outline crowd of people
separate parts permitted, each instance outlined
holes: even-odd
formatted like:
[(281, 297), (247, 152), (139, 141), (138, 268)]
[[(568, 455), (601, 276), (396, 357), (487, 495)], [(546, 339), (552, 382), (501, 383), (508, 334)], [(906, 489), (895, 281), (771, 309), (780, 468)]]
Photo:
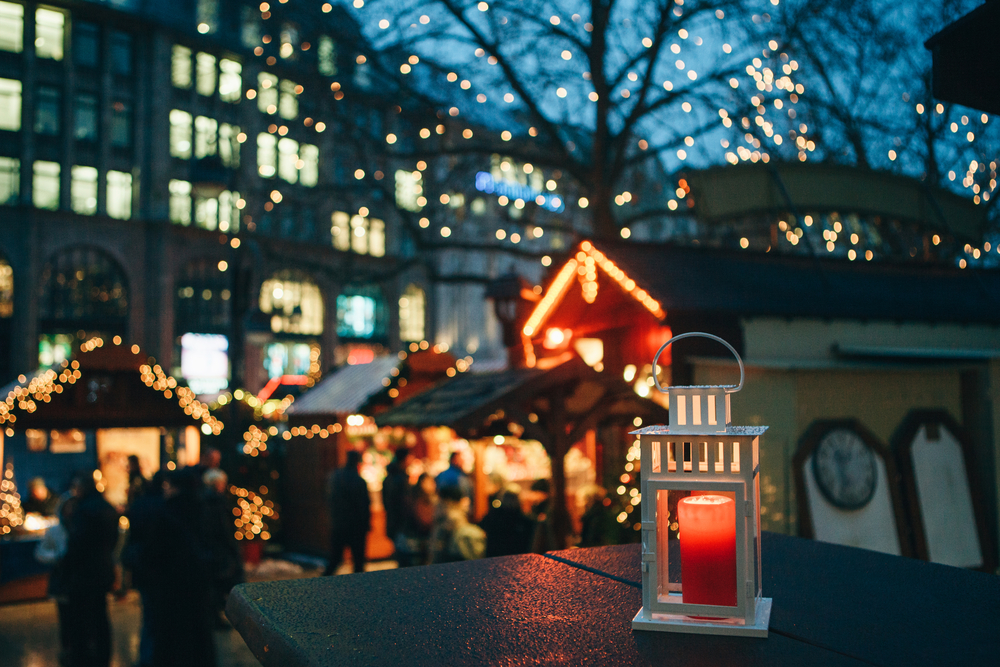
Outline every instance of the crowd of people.
[[(142, 601), (142, 626), (137, 667), (215, 667), (214, 629), (225, 625), (224, 609), (228, 592), (243, 579), (243, 564), (232, 526), (232, 506), (226, 474), (219, 467), (219, 451), (208, 448), (202, 464), (174, 470), (161, 469), (149, 480), (143, 477), (136, 457), (130, 457), (127, 508), (115, 508), (103, 498), (94, 470), (75, 474), (70, 492), (62, 498), (51, 493), (42, 480), (32, 480), (28, 501), (35, 512), (59, 514), (60, 523), (49, 529), (35, 556), (52, 566), (48, 593), (57, 601), (62, 663), (65, 667), (108, 667), (111, 659), (111, 631), (107, 594), (135, 588)], [(448, 468), (435, 477), (424, 473), (411, 485), (408, 471), (414, 459), (409, 449), (400, 448), (387, 468), (382, 490), (387, 536), (394, 542), (396, 562), (402, 567), (547, 551), (557, 548), (547, 516), (550, 497), (548, 480), (536, 479), (526, 490), (495, 477), (487, 514), (476, 524), (472, 519), (473, 486), (457, 452), (451, 456)], [(368, 486), (360, 474), (361, 453), (349, 450), (346, 465), (332, 473), (328, 488), (331, 517), (331, 554), (325, 574), (335, 574), (349, 549), (354, 572), (364, 572), (366, 543), (373, 517)], [(602, 488), (593, 487), (585, 501), (580, 546), (616, 543), (618, 530)]]
[[(243, 566), (232, 527), (232, 511), (226, 475), (219, 467), (219, 452), (208, 449), (205, 463), (176, 470), (161, 469), (148, 481), (140, 474), (137, 458), (130, 460), (128, 505), (123, 514), (102, 497), (92, 471), (75, 474), (70, 492), (57, 509), (61, 523), (49, 531), (35, 556), (52, 565), (48, 592), (57, 602), (61, 641), (60, 662), (66, 667), (107, 667), (111, 660), (111, 631), (107, 598), (108, 592), (122, 592), (129, 585), (138, 591), (143, 605), (138, 665), (142, 667), (213, 667), (217, 663), (212, 630), (225, 623), (223, 611), (228, 590), (243, 580)], [(119, 526), (129, 526), (124, 541)]]
[[(400, 448), (387, 468), (382, 487), (382, 499), (386, 517), (386, 533), (395, 545), (395, 559), (400, 567), (461, 561), (481, 558), (528, 553), (540, 553), (559, 548), (547, 517), (550, 492), (548, 479), (537, 479), (526, 489), (499, 479), (490, 480), (494, 489), (487, 512), (478, 524), (472, 521), (473, 484), (462, 466), (462, 453), (456, 452), (451, 455), (448, 468), (435, 477), (424, 473), (411, 486), (408, 471), (413, 460), (411, 450)], [(325, 574), (334, 574), (342, 563), (345, 549), (350, 548), (354, 572), (364, 572), (366, 537), (371, 528), (371, 510), (367, 485), (360, 475), (361, 454), (351, 450), (344, 467), (334, 472), (330, 479), (329, 495), (332, 524), (331, 556)], [(603, 489), (592, 485), (583, 498), (582, 526), (580, 546), (594, 546), (618, 543), (618, 529)]]

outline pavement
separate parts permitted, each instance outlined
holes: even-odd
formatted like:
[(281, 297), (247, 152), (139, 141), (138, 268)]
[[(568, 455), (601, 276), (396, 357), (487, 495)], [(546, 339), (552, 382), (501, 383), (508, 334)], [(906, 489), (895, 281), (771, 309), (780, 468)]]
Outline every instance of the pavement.
[[(58, 655), (59, 647), (56, 604), (51, 600), (0, 605), (0, 667), (59, 667)], [(109, 597), (109, 608), (112, 622), (113, 652), (111, 667), (132, 667), (137, 663), (141, 622), (141, 606), (138, 595), (133, 591), (121, 598)], [(218, 667), (259, 667), (259, 663), (236, 631), (231, 629), (215, 630), (215, 639)], [(305, 578), (319, 576), (321, 570), (303, 568), (287, 561), (267, 559), (260, 566), (247, 572), (247, 581), (272, 581)], [(365, 570), (370, 571), (395, 568), (395, 561), (368, 563)], [(349, 563), (344, 563), (336, 574), (346, 574), (351, 571)]]

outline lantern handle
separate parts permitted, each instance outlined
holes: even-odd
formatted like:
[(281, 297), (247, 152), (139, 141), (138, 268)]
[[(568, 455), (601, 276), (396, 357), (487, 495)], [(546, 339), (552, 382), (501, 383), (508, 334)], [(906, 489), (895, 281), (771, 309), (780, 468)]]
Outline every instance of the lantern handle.
[(656, 373), (657, 362), (663, 351), (674, 342), (683, 339), (691, 337), (704, 337), (721, 343), (733, 353), (739, 365), (740, 373), (740, 380), (738, 385), (734, 387), (731, 385), (724, 387), (727, 393), (735, 393), (741, 390), (743, 386), (745, 374), (744, 365), (740, 356), (736, 350), (725, 340), (717, 336), (711, 334), (700, 332), (687, 332), (673, 337), (663, 344), (654, 357), (652, 368), (652, 374), (656, 388), (662, 393), (666, 393), (667, 389), (663, 388), (660, 384)]

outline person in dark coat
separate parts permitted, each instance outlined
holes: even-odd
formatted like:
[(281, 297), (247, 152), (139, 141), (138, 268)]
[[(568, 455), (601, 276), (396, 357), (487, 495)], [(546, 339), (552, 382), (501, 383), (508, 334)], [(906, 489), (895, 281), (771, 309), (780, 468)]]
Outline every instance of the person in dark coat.
[(164, 469), (155, 473), (143, 493), (133, 500), (126, 515), (129, 522), (129, 537), (121, 555), (122, 564), (130, 573), (133, 587), (139, 592), (142, 602), (142, 624), (140, 636), (139, 657), (138, 667), (150, 667), (153, 663), (153, 630), (156, 625), (155, 615), (158, 610), (150, 594), (150, 588), (154, 579), (155, 573), (149, 571), (149, 559), (145, 553), (154, 539), (155, 523), (160, 515), (164, 501), (163, 493)]
[(142, 474), (139, 458), (135, 455), (128, 455), (128, 478), (127, 503), (130, 508), (137, 499), (149, 491), (149, 483)]
[(611, 507), (611, 502), (605, 489), (596, 485), (592, 486), (584, 490), (584, 501), (585, 511), (581, 518), (581, 538), (578, 546), (583, 547), (605, 546), (619, 543), (621, 530), (620, 525), (615, 518), (615, 514)]
[(469, 499), (471, 508), (473, 490), (472, 483), (469, 477), (465, 472), (462, 466), (462, 454), (457, 451), (452, 453), (449, 459), (449, 467), (438, 475), (435, 480), (436, 481), (438, 493), (442, 494), (444, 489), (454, 487), (458, 488), (461, 496)]
[(382, 491), (383, 504), (386, 515), (386, 536), (395, 543), (405, 529), (412, 497), (410, 490), (409, 479), (406, 469), (410, 461), (410, 449), (402, 447), (396, 451), (393, 459), (387, 467), (386, 471), (387, 475), (383, 482)]
[(370, 498), (366, 482), (359, 474), (361, 459), (360, 452), (353, 450), (348, 452), (346, 465), (332, 474), (330, 488), (330, 507), (332, 527), (331, 536), (331, 555), (324, 575), (334, 575), (342, 562), (344, 548), (350, 548), (355, 573), (364, 572), (366, 537), (370, 527)]
[(534, 533), (535, 523), (523, 513), (518, 494), (514, 489), (508, 488), (499, 492), (492, 502), (490, 509), (480, 523), (487, 536), (485, 557), (492, 557), (528, 553)]
[(153, 518), (148, 542), (143, 549), (142, 556), (146, 570), (150, 575), (148, 586), (152, 626), (152, 667), (215, 667), (216, 662), (212, 618), (212, 556), (206, 535), (203, 502), (200, 494), (201, 484), (194, 468), (167, 472), (163, 484), (164, 502)]
[(236, 585), (244, 581), (243, 566), (238, 544), (234, 535), (233, 512), (233, 503), (228, 488), (228, 478), (225, 472), (215, 467), (204, 473), (202, 480), (204, 488), (204, 515), (207, 544), (211, 552), (212, 564), (212, 577), (213, 617), (216, 628), (229, 628), (224, 612), (230, 590)]
[(118, 538), (118, 513), (96, 488), (93, 473), (85, 472), (76, 475), (73, 485), (76, 499), (68, 522), (66, 553), (61, 562), (61, 574), (67, 602), (66, 633), (70, 666), (75, 667), (108, 667), (111, 657), (111, 630), (106, 595), (112, 588), (115, 580), (114, 551)]

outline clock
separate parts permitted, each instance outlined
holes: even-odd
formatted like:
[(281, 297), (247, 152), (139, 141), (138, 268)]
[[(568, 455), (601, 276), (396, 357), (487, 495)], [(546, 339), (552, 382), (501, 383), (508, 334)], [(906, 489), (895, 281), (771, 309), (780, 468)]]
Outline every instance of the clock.
[(823, 496), (836, 507), (847, 510), (854, 510), (862, 508), (870, 502), (876, 490), (877, 476), (876, 454), (860, 435), (854, 431), (846, 428), (837, 428), (824, 435), (814, 450), (812, 458), (812, 473)]

